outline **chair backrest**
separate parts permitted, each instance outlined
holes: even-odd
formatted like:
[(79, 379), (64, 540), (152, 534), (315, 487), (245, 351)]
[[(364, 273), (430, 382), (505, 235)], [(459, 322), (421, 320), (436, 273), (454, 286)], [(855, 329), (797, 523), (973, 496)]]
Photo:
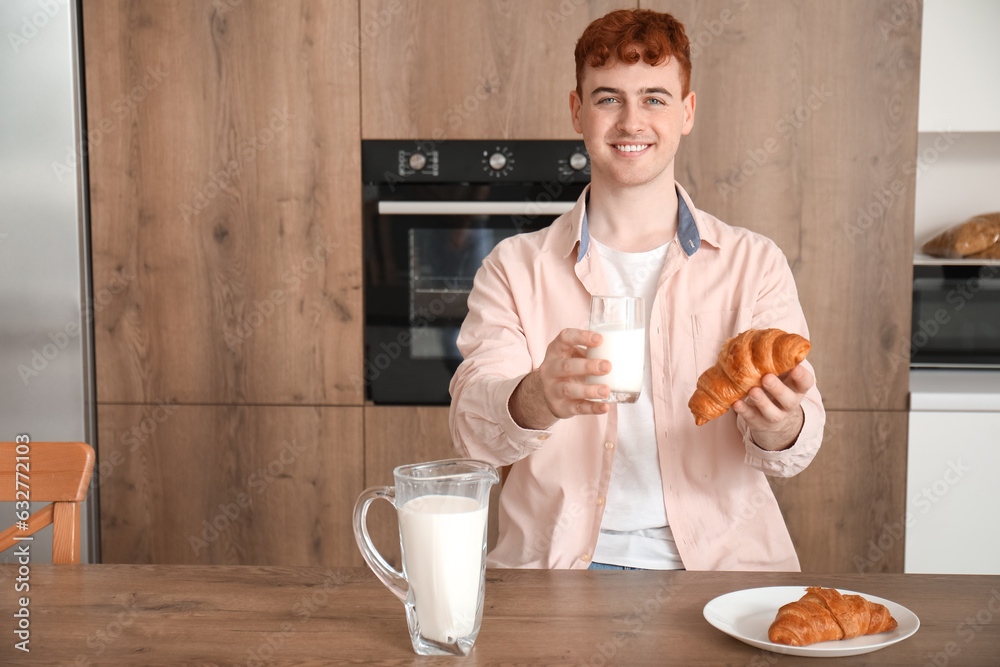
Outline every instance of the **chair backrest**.
[(16, 524), (0, 533), (0, 552), (18, 543), (17, 537), (28, 537), (49, 524), (53, 524), (53, 563), (80, 563), (80, 507), (87, 494), (95, 459), (94, 451), (89, 444), (77, 442), (33, 442), (22, 444), (11, 442), (0, 442), (0, 501), (26, 501), (51, 503), (27, 517), (27, 504), (15, 505)]

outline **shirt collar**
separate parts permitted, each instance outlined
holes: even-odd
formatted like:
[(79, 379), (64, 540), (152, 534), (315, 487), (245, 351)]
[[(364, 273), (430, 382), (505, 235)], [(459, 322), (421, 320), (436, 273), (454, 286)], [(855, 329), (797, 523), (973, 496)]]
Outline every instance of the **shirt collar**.
[(688, 205), (686, 193), (683, 192), (679, 185), (677, 186), (678, 202), (678, 229), (677, 234), (681, 247), (689, 258), (700, 248), (701, 240), (701, 236), (696, 222), (692, 212)]
[(580, 240), (577, 257), (578, 264), (586, 255), (589, 250), (590, 241), (587, 210), (589, 203), (589, 196), (590, 192), (588, 187), (584, 194), (584, 205), (581, 226)]
[[(695, 219), (688, 202), (688, 195), (679, 185), (675, 185), (678, 198), (678, 223), (677, 236), (681, 247), (689, 258), (700, 248), (701, 236)], [(590, 240), (587, 213), (587, 204), (589, 204), (589, 185), (583, 196), (584, 201), (577, 256), (577, 263), (583, 260), (589, 250)]]

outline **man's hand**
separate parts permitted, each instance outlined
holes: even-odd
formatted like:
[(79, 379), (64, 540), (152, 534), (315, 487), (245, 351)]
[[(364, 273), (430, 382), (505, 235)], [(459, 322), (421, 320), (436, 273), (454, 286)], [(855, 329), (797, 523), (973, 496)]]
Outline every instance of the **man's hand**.
[(770, 373), (761, 378), (763, 387), (755, 387), (751, 389), (747, 399), (736, 401), (733, 405), (734, 411), (744, 418), (750, 430), (752, 440), (762, 449), (775, 451), (788, 448), (796, 441), (804, 421), (804, 416), (801, 406), (805, 393), (814, 385), (814, 377), (801, 363), (781, 378)]
[(586, 359), (586, 348), (595, 347), (601, 343), (603, 336), (586, 330), (567, 328), (560, 332), (547, 348), (545, 356), (539, 368), (525, 376), (512, 394), (509, 403), (510, 412), (515, 422), (524, 428), (535, 429), (546, 429), (558, 420), (581, 414), (602, 414), (609, 411), (610, 405), (586, 400), (596, 398), (606, 398), (611, 394), (608, 385), (586, 385), (585, 378), (589, 375), (604, 375), (611, 371), (611, 364), (608, 360)]

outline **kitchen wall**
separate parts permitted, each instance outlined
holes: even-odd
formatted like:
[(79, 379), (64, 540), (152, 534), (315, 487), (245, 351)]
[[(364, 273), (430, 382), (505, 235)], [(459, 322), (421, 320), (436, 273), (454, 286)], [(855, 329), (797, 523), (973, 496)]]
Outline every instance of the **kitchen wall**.
[[(391, 482), (391, 466), (451, 454), (444, 408), (388, 408), (365, 405), (361, 389), (360, 138), (575, 138), (567, 117), (574, 41), (590, 21), (623, 3), (571, 0), (422, 1), (344, 0), (153, 2), (95, 0), (84, 5), (88, 111), (106, 127), (90, 152), (95, 284), (135, 275), (96, 321), (103, 536), (106, 561), (359, 564), (349, 524), (350, 507), (363, 486)], [(809, 570), (852, 570), (885, 525), (902, 515), (904, 503), (907, 363), (891, 354), (908, 334), (914, 200), (907, 196), (878, 212), (872, 209), (894, 182), (912, 194), (920, 43), (920, 13), (900, 13), (899, 2), (682, 0), (640, 4), (676, 13), (692, 36), (698, 122), (678, 155), (678, 178), (702, 209), (773, 237), (789, 258), (811, 328), (812, 357), (830, 417), (825, 444), (814, 465), (797, 479), (774, 484), (804, 565)], [(902, 571), (902, 543), (890, 547), (868, 570)]]

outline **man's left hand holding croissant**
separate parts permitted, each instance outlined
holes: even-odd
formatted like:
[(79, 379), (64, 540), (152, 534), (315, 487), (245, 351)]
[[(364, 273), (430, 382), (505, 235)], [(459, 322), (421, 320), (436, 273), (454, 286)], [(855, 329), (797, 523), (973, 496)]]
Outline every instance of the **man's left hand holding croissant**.
[(794, 443), (802, 427), (804, 419), (801, 403), (806, 393), (814, 384), (814, 377), (801, 363), (781, 378), (772, 374), (766, 374), (762, 379), (762, 387), (755, 387), (750, 390), (747, 399), (734, 401), (733, 410), (744, 419), (750, 429), (752, 440), (762, 449), (775, 451), (788, 448)]

